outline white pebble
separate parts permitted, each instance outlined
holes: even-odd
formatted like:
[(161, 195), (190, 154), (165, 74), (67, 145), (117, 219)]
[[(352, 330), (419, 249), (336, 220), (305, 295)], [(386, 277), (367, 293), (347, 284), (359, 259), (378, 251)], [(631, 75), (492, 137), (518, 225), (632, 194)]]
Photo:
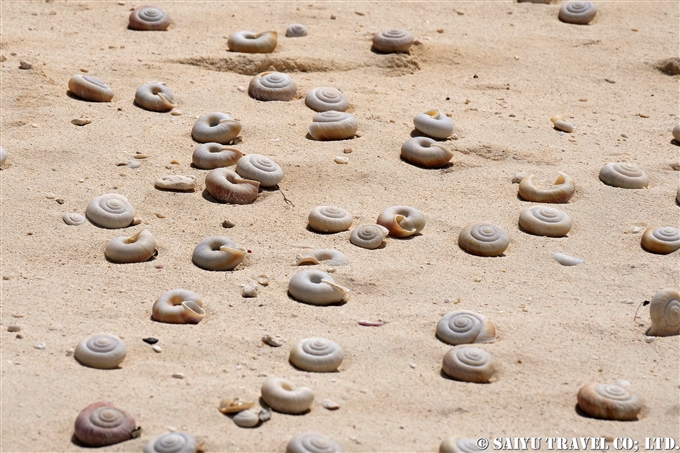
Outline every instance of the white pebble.
[(416, 367), (416, 364), (414, 363), (410, 363), (409, 366), (413, 369), (417, 368)]
[(349, 158), (342, 156), (335, 156), (334, 161), (339, 164), (348, 164), (349, 162)]
[(5, 162), (7, 158), (7, 152), (4, 148), (0, 147), (0, 166), (4, 165)]
[(260, 423), (260, 419), (258, 414), (251, 410), (246, 410), (240, 412), (233, 416), (233, 421), (237, 426), (247, 428), (251, 428), (256, 426)]
[(162, 352), (162, 348), (161, 347), (157, 345), (153, 345), (152, 348), (155, 352), (159, 353)]
[(512, 183), (515, 184), (519, 184), (528, 174), (527, 172), (521, 171), (522, 172), (515, 173), (512, 178)]
[(184, 377), (185, 377), (183, 373), (173, 373), (172, 376), (173, 378), (180, 379), (184, 379)]
[(572, 257), (571, 256), (560, 253), (555, 253), (553, 256), (555, 260), (559, 263), (564, 266), (571, 266), (578, 265), (583, 263), (583, 260), (578, 258)]
[(339, 404), (329, 399), (323, 399), (321, 403), (323, 407), (329, 410), (336, 410), (340, 408)]
[(41, 342), (34, 345), (34, 348), (40, 350), (44, 350), (46, 348), (46, 344), (43, 342)]
[(638, 227), (634, 227), (631, 229), (631, 233), (633, 234), (637, 234), (642, 230)]
[(188, 191), (194, 190), (196, 186), (196, 177), (192, 175), (185, 176), (183, 175), (168, 175), (160, 178), (156, 180), (155, 185), (158, 189), (165, 190)]
[(281, 338), (279, 336), (273, 337), (271, 335), (267, 334), (262, 337), (262, 341), (267, 344), (273, 347), (278, 347), (282, 346), (285, 341)]
[(250, 298), (257, 297), (258, 289), (258, 285), (254, 283), (250, 283), (243, 285), (242, 292), (242, 297), (246, 298)]

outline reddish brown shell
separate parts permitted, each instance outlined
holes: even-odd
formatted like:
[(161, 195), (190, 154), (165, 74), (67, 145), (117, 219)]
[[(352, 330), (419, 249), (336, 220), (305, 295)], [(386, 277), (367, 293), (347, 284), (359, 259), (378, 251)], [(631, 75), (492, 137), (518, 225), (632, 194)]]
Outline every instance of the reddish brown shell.
[(134, 418), (126, 412), (117, 408), (111, 402), (96, 402), (84, 408), (80, 413), (76, 419), (74, 433), (76, 438), (85, 445), (92, 447), (98, 447), (116, 444), (132, 438), (136, 427)]

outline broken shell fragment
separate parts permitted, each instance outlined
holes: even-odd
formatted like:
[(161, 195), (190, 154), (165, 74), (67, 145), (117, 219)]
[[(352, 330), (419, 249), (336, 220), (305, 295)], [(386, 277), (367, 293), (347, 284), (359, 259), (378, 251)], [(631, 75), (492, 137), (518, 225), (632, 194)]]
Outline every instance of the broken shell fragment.
[(155, 187), (162, 190), (181, 191), (193, 191), (196, 186), (196, 177), (192, 175), (167, 175), (156, 180)]

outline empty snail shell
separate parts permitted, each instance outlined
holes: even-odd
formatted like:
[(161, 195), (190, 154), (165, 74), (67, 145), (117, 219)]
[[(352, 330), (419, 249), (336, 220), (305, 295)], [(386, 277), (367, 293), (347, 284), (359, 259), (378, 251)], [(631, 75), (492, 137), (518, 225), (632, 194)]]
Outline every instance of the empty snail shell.
[(343, 112), (349, 107), (349, 102), (342, 92), (332, 87), (321, 87), (310, 90), (305, 97), (305, 104), (310, 108), (318, 112), (323, 112), (331, 110)]
[(368, 249), (375, 249), (380, 247), (389, 233), (388, 229), (381, 225), (374, 224), (372, 225), (363, 225), (352, 230), (350, 237), (350, 242), (356, 246)]
[(341, 347), (335, 342), (322, 338), (310, 338), (301, 341), (294, 346), (290, 353), (290, 362), (298, 368), (306, 371), (315, 372), (329, 372), (336, 371), (341, 364), (344, 357), (344, 353)]
[(316, 433), (310, 432), (295, 435), (287, 444), (285, 453), (341, 453), (341, 449), (336, 443), (326, 436)]
[(289, 101), (297, 94), (297, 84), (288, 75), (278, 72), (264, 72), (254, 76), (249, 85), (248, 92), (251, 97), (261, 101)]
[(495, 341), (496, 335), (494, 326), (485, 316), (466, 310), (461, 310), (447, 313), (438, 321), (436, 329), (436, 335), (443, 341), (449, 344), (454, 345), (476, 343), (490, 343)]
[(0, 146), (0, 167), (4, 165), (6, 161), (7, 157), (7, 152), (4, 148)]
[(240, 122), (232, 119), (229, 115), (218, 112), (212, 112), (199, 117), (196, 121), (192, 129), (192, 136), (197, 142), (202, 143), (216, 142), (223, 144), (227, 144), (237, 137), (242, 127)]
[(326, 305), (341, 302), (350, 290), (335, 283), (331, 276), (324, 272), (312, 269), (299, 271), (290, 279), (288, 291), (292, 297), (301, 302), (313, 305)]
[(674, 127), (672, 131), (672, 134), (675, 140), (679, 142), (680, 142), (680, 123), (677, 123)]
[(270, 53), (275, 50), (277, 43), (277, 32), (273, 31), (267, 31), (259, 33), (256, 33), (248, 31), (238, 31), (229, 36), (227, 45), (229, 49), (234, 52), (253, 53)]
[(261, 187), (274, 187), (283, 179), (283, 172), (280, 166), (270, 159), (264, 156), (255, 154), (251, 154), (243, 157), (238, 160), (236, 166), (236, 172), (243, 178), (258, 181)]
[(80, 98), (85, 100), (97, 102), (108, 102), (112, 100), (114, 94), (112, 89), (101, 80), (99, 78), (89, 75), (82, 75), (78, 74), (71, 77), (68, 83), (68, 87), (71, 92)]
[(192, 161), (193, 165), (201, 169), (213, 169), (221, 167), (227, 167), (236, 164), (237, 162), (243, 155), (239, 150), (222, 145), (221, 143), (205, 143), (198, 146), (192, 154)]
[(105, 250), (105, 256), (111, 261), (118, 263), (134, 263), (147, 261), (153, 256), (156, 250), (156, 242), (154, 236), (146, 228), (132, 236), (121, 236), (111, 239), (107, 244)]
[(347, 211), (341, 208), (333, 206), (318, 206), (311, 211), (308, 217), (308, 221), (309, 227), (316, 231), (324, 233), (335, 233), (348, 230), (351, 226), (353, 219), (352, 215)]
[(143, 6), (135, 9), (130, 13), (128, 28), (135, 30), (146, 31), (163, 31), (167, 29), (170, 23), (170, 17), (165, 11), (153, 6)]
[(449, 437), (443, 440), (439, 448), (439, 453), (479, 453), (487, 451), (487, 448), (481, 449), (478, 445), (479, 438), (470, 439)]
[(497, 226), (487, 222), (473, 222), (466, 225), (459, 233), (458, 243), (461, 248), (469, 253), (480, 256), (501, 256), (507, 248), (509, 244), (509, 239), (507, 233)]
[(172, 92), (163, 84), (159, 82), (150, 82), (140, 86), (136, 91), (135, 96), (135, 101), (137, 104), (145, 109), (152, 111), (161, 112), (169, 111), (176, 106)]
[(452, 348), (444, 355), (442, 369), (451, 378), (461, 381), (483, 383), (489, 381), (495, 372), (495, 364), (493, 359), (489, 353), (479, 348), (465, 345), (460, 345)]
[(68, 213), (63, 215), (63, 220), (67, 225), (76, 226), (80, 225), (84, 223), (86, 219), (83, 215), (76, 213)]
[(641, 244), (644, 249), (650, 252), (660, 254), (670, 254), (680, 249), (680, 229), (668, 226), (667, 227), (649, 228), (641, 235)]
[(311, 264), (315, 265), (323, 263), (329, 266), (344, 266), (349, 264), (349, 259), (340, 251), (333, 249), (320, 249), (311, 251), (297, 258), (296, 265), (307, 265)]
[(183, 289), (176, 289), (167, 292), (160, 296), (153, 305), (152, 312), (153, 319), (159, 322), (178, 324), (197, 324), (202, 320), (206, 313), (203, 307), (202, 301), (198, 295), (190, 291)]
[(403, 159), (413, 164), (426, 168), (438, 168), (448, 163), (453, 156), (453, 152), (449, 149), (437, 143), (434, 139), (427, 137), (413, 137), (405, 142), (401, 148), (401, 155)]
[(126, 197), (116, 194), (104, 194), (93, 199), (88, 205), (86, 209), (86, 217), (95, 224), (101, 227), (111, 229), (125, 228), (133, 222), (135, 213), (134, 209)]
[(560, 21), (567, 23), (574, 24), (585, 25), (593, 20), (597, 12), (594, 4), (586, 1), (584, 2), (578, 1), (580, 2), (570, 2), (563, 4), (559, 11), (558, 17)]
[(260, 423), (260, 419), (258, 413), (252, 410), (245, 410), (239, 412), (232, 417), (233, 422), (239, 427), (248, 428), (257, 427)]
[(453, 133), (454, 126), (451, 120), (437, 109), (433, 109), (426, 112), (415, 115), (413, 121), (416, 128), (417, 129), (428, 136), (434, 138), (445, 139)]
[(96, 334), (87, 337), (80, 341), (74, 351), (74, 358), (83, 365), (93, 368), (102, 369), (115, 369), (122, 363), (126, 355), (127, 349), (125, 344), (119, 337), (109, 334)]
[(312, 390), (306, 387), (297, 387), (291, 382), (285, 379), (272, 377), (266, 379), (261, 388), (261, 395), (264, 401), (273, 409), (278, 412), (289, 414), (299, 414), (305, 412), (310, 408), (314, 398), (314, 394)]
[(610, 186), (629, 189), (641, 189), (648, 186), (650, 179), (647, 174), (634, 164), (630, 163), (608, 163), (600, 170), (599, 177), (601, 181)]
[(581, 410), (592, 417), (601, 419), (627, 421), (636, 420), (639, 413), (643, 407), (643, 401), (635, 395), (630, 393), (623, 387), (613, 384), (600, 384), (596, 382), (590, 382), (583, 385), (579, 390), (577, 396), (578, 405)]
[(384, 210), (379, 216), (376, 223), (386, 228), (391, 236), (399, 238), (404, 238), (420, 232), (425, 226), (426, 222), (425, 218), (421, 211), (411, 207), (405, 206), (394, 206)]
[(680, 335), (680, 292), (674, 289), (664, 289), (657, 292), (650, 303), (650, 316), (652, 321), (652, 325), (646, 334), (650, 336), (669, 336)]
[(519, 194), (522, 199), (529, 201), (541, 203), (566, 203), (572, 198), (575, 192), (575, 182), (567, 173), (558, 172), (558, 176), (554, 183), (553, 187), (546, 189), (540, 189), (535, 187), (532, 180), (533, 174), (526, 176), (520, 181), (519, 188)]
[(308, 131), (311, 137), (315, 140), (323, 141), (336, 140), (341, 140), (353, 138), (356, 133), (358, 126), (355, 118), (350, 114), (333, 110), (321, 112), (314, 115), (312, 119), (313, 123), (308, 126)]
[(193, 436), (187, 433), (178, 431), (176, 432), (169, 432), (154, 438), (147, 443), (144, 448), (143, 453), (196, 453), (197, 449), (197, 444)]
[(389, 53), (408, 52), (414, 42), (414, 38), (408, 31), (395, 29), (389, 29), (378, 32), (374, 35), (372, 43), (375, 50), (382, 53)]
[(217, 168), (210, 171), (206, 176), (205, 180), (206, 190), (216, 199), (224, 203), (239, 204), (248, 204), (254, 202), (257, 197), (260, 183), (257, 181), (248, 180), (242, 178), (235, 172), (225, 168)]
[(243, 248), (239, 247), (229, 238), (222, 236), (211, 236), (200, 241), (195, 248), (192, 255), (193, 262), (199, 267), (206, 270), (215, 271), (226, 271), (234, 269), (243, 259), (247, 251)]
[(523, 210), (520, 215), (519, 220), (519, 226), (525, 231), (533, 235), (553, 237), (562, 237), (567, 235), (572, 225), (571, 219), (566, 213), (554, 208), (542, 206), (535, 206)]
[(286, 30), (286, 37), (302, 37), (307, 36), (308, 32), (306, 27), (304, 25), (300, 24), (293, 24), (289, 26), (288, 26)]
[(167, 175), (159, 178), (155, 181), (155, 187), (161, 190), (178, 191), (193, 191), (196, 186), (196, 177), (193, 175)]
[(74, 433), (76, 438), (86, 446), (97, 447), (112, 445), (132, 438), (136, 427), (134, 418), (124, 411), (115, 407), (111, 402), (98, 402), (89, 405), (81, 411), (75, 421)]

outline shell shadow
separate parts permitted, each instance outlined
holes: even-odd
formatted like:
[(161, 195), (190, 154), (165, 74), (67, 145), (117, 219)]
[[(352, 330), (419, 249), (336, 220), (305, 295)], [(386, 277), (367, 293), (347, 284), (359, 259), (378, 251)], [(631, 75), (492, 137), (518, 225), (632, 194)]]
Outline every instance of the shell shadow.
[(454, 166), (453, 162), (450, 161), (443, 165), (439, 167), (427, 167), (415, 164), (405, 159), (400, 154), (400, 160), (405, 163), (424, 170), (445, 170), (450, 168)]
[(466, 250), (458, 244), (459, 249), (463, 251), (467, 254), (471, 256), (474, 256), (484, 258), (501, 258), (506, 256), (503, 252), (503, 254), (493, 256), (479, 255), (472, 253)]
[(444, 139), (432, 137), (428, 135), (427, 135), (416, 128), (414, 128), (410, 133), (410, 137), (412, 138), (421, 137), (430, 138), (436, 141), (437, 142), (448, 142), (450, 138), (444, 138)]
[(269, 409), (273, 412), (274, 412), (285, 415), (300, 416), (307, 414), (311, 412), (311, 408), (305, 411), (298, 414), (288, 414), (277, 411), (267, 404), (265, 400), (261, 397), (258, 400), (258, 402), (264, 410), (265, 409)]
[(677, 140), (673, 138), (672, 140), (671, 138), (670, 144), (677, 146), (680, 146), (680, 141)]
[(321, 235), (329, 236), (330, 235), (341, 233), (346, 231), (348, 230), (346, 230), (339, 232), (325, 232), (314, 230), (308, 223), (305, 228), (309, 232)]
[(325, 141), (332, 142), (342, 142), (350, 140), (355, 140), (358, 136), (354, 135), (351, 137), (343, 139), (335, 140), (315, 140), (308, 131), (305, 137), (306, 139), (311, 141), (318, 142), (327, 142)]
[(70, 98), (79, 101), (87, 103), (96, 104), (101, 103), (106, 104), (106, 102), (93, 101), (85, 99), (79, 97), (74, 93), (70, 90), (66, 90), (66, 95)]
[(403, 52), (382, 52), (378, 50), (372, 45), (370, 49), (371, 52), (377, 55), (386, 56), (394, 54), (399, 55), (403, 55), (407, 56), (411, 55), (411, 51)]
[(419, 232), (418, 232), (409, 236), (400, 238), (391, 236), (392, 235), (388, 235), (389, 238), (400, 241), (410, 241), (415, 239), (421, 236), (423, 236), (423, 234)]
[(440, 369), (440, 377), (441, 377), (449, 381), (462, 383), (478, 385), (489, 385), (493, 383), (491, 381), (487, 382), (471, 382), (455, 379), (447, 375), (443, 370), (444, 369)]
[(318, 307), (336, 307), (345, 305), (348, 302), (344, 299), (340, 301), (328, 304), (318, 305), (312, 304), (295, 299), (290, 293), (291, 292), (287, 292), (287, 295), (290, 300), (299, 303), (309, 306)]
[[(576, 414), (584, 418), (586, 418), (594, 420), (601, 420), (603, 419), (596, 418), (585, 412), (581, 409), (578, 403), (576, 403), (574, 407)], [(617, 420), (617, 422), (634, 422), (639, 421), (639, 417), (634, 420)]]
[(216, 199), (208, 192), (207, 188), (204, 188), (201, 194), (203, 199), (204, 199), (209, 202), (216, 204), (225, 204)]
[(133, 106), (134, 106), (144, 111), (156, 114), (164, 114), (169, 112), (171, 110), (163, 111), (156, 111), (147, 109), (143, 107), (134, 100), (132, 102)]
[(336, 369), (336, 370), (328, 372), (314, 372), (306, 370), (303, 369), (298, 367), (289, 360), (288, 363), (296, 370), (302, 372), (309, 373), (326, 374), (330, 375), (334, 374), (338, 374), (341, 372), (340, 371)]

